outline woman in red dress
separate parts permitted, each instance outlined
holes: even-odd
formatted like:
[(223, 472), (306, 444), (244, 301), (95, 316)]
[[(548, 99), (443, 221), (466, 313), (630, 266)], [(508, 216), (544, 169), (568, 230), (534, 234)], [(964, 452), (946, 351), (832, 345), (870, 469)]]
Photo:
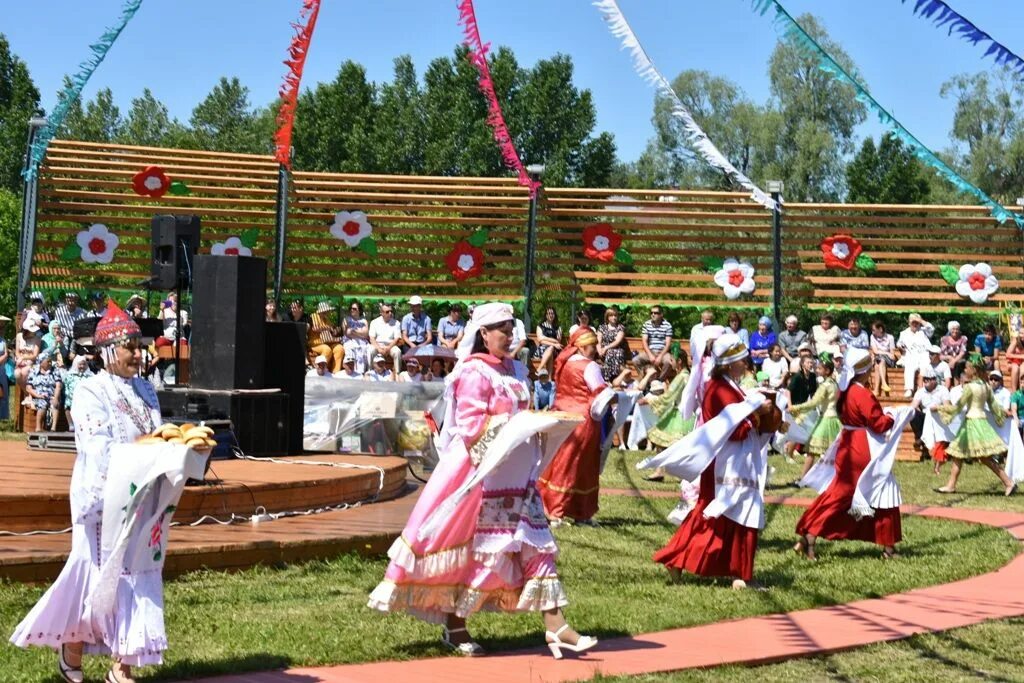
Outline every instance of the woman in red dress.
[(843, 426), (835, 457), (835, 474), (831, 483), (804, 513), (797, 524), (796, 531), (800, 538), (793, 550), (812, 560), (816, 559), (815, 544), (817, 538), (857, 540), (875, 543), (883, 547), (883, 557), (887, 559), (896, 555), (895, 546), (901, 539), (901, 518), (898, 506), (874, 509), (872, 515), (855, 518), (850, 512), (853, 506), (855, 490), (863, 472), (872, 459), (867, 431), (882, 435), (894, 427), (894, 418), (884, 413), (868, 384), (872, 368), (871, 357), (865, 349), (850, 349), (844, 359), (837, 410)]
[(597, 339), (596, 333), (588, 327), (581, 327), (574, 332), (556, 360), (554, 376), (557, 394), (552, 409), (583, 415), (584, 419), (557, 451), (547, 469), (538, 480), (546, 514), (556, 527), (566, 517), (572, 518), (577, 524), (596, 525), (593, 519), (598, 510), (599, 486), (601, 463), (601, 411), (595, 408), (602, 393), (608, 391), (599, 364), (595, 362)]
[[(772, 401), (761, 398), (757, 408), (750, 407), (700, 474), (700, 486), (698, 502), (666, 546), (653, 555), (655, 561), (666, 565), (673, 580), (678, 580), (683, 570), (702, 576), (738, 577), (733, 586), (741, 589), (752, 583), (754, 559), (760, 529), (764, 526), (763, 489), (767, 464), (765, 449), (767, 439), (780, 426), (781, 414)], [(680, 460), (702, 462), (701, 448), (691, 449), (690, 443), (703, 430), (712, 430), (715, 426), (714, 420), (730, 405), (750, 402), (738, 385), (747, 367), (748, 350), (737, 335), (725, 334), (713, 344), (715, 367), (705, 390), (701, 408), (705, 424), (677, 444), (683, 449)], [(673, 463), (666, 463), (672, 472)]]

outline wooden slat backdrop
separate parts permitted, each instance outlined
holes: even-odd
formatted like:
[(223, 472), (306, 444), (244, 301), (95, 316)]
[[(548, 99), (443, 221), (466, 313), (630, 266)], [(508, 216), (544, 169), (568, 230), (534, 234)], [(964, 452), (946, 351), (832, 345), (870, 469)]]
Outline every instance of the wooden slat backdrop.
[[(397, 297), (415, 293), (434, 298), (518, 300), (522, 296), (528, 210), (528, 193), (510, 178), (437, 177), (296, 172), (291, 187), (284, 291), (308, 297), (366, 296)], [(582, 303), (770, 308), (771, 301), (771, 215), (739, 192), (545, 188), (537, 217), (536, 303), (574, 299)], [(128, 291), (148, 276), (150, 217), (159, 213), (196, 213), (203, 219), (202, 254), (214, 243), (256, 227), (260, 234), (254, 253), (273, 263), (277, 163), (269, 156), (179, 150), (57, 140), (52, 144), (41, 174), (36, 253), (31, 286), (56, 290), (96, 287)], [(1024, 301), (1024, 240), (1014, 225), (999, 226), (982, 207), (787, 204), (783, 220), (785, 309), (838, 308), (933, 312), (991, 309)], [(989, 262), (1002, 283), (998, 294), (979, 307), (962, 298), (940, 277), (938, 265)], [(90, 223), (105, 223), (122, 240), (113, 264), (100, 266), (59, 259), (65, 243)], [(836, 232), (855, 236), (879, 267), (874, 273), (826, 271), (818, 244)], [(455, 243), (481, 228), (489, 229), (484, 276), (458, 285), (442, 262)], [(731, 256), (751, 262), (756, 270), (754, 295), (732, 303), (725, 299), (702, 258)], [(582, 230), (598, 220), (614, 224), (635, 264), (596, 264), (583, 256)], [(367, 211), (380, 252), (375, 258), (346, 247), (327, 232), (336, 212), (347, 209)], [(131, 177), (148, 164), (160, 164), (172, 178), (189, 184), (190, 196), (138, 197), (131, 188)]]

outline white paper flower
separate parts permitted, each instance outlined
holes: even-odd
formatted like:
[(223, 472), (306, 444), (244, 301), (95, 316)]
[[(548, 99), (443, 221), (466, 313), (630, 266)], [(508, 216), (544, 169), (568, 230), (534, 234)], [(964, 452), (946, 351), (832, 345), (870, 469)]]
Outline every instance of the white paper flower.
[(980, 304), (985, 302), (991, 294), (995, 293), (999, 287), (998, 279), (992, 273), (991, 267), (986, 263), (978, 263), (974, 265), (966, 264), (959, 269), (959, 280), (956, 284), (956, 292), (963, 297), (969, 298), (975, 303)]
[(838, 260), (845, 260), (850, 255), (850, 249), (848, 243), (841, 241), (837, 241), (832, 245), (831, 252)]
[(251, 256), (252, 252), (250, 248), (245, 246), (238, 237), (232, 236), (223, 242), (214, 244), (211, 248), (211, 255), (217, 255)]
[(93, 224), (89, 228), (78, 233), (76, 240), (81, 250), (81, 259), (87, 263), (109, 264), (113, 260), (114, 253), (119, 244), (119, 238), (108, 230), (107, 226), (100, 224)]
[(335, 221), (330, 228), (330, 234), (343, 241), (350, 247), (355, 248), (361, 241), (372, 233), (372, 227), (365, 213), (361, 211), (343, 211), (336, 214)]
[(741, 294), (751, 294), (755, 288), (754, 278), (755, 270), (748, 262), (738, 262), (734, 257), (725, 260), (721, 269), (717, 271), (714, 277), (714, 282), (723, 289), (725, 296), (730, 300), (738, 299)]
[(593, 245), (596, 249), (600, 251), (607, 251), (610, 245), (610, 241), (607, 237), (602, 235), (597, 235), (593, 241)]

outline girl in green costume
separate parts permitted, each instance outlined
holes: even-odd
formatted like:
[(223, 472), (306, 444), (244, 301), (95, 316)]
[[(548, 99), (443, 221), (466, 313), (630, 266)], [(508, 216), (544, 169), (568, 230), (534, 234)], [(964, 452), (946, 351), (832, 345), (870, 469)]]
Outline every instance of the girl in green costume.
[(788, 411), (796, 418), (812, 409), (818, 409), (821, 415), (811, 432), (805, 451), (805, 459), (801, 479), (805, 476), (813, 465), (815, 457), (823, 454), (832, 444), (842, 430), (842, 425), (836, 409), (839, 393), (838, 385), (833, 376), (835, 367), (832, 354), (824, 351), (819, 357), (817, 369), (819, 375), (822, 379), (813, 397), (804, 403), (792, 406)]
[(662, 448), (667, 447), (691, 431), (695, 420), (695, 415), (687, 419), (683, 418), (679, 409), (679, 404), (685, 387), (690, 377), (689, 358), (685, 353), (681, 353), (676, 362), (676, 368), (677, 374), (670, 384), (667, 391), (660, 397), (651, 396), (646, 399), (649, 406), (659, 419), (654, 427), (648, 431), (647, 437), (650, 442)]

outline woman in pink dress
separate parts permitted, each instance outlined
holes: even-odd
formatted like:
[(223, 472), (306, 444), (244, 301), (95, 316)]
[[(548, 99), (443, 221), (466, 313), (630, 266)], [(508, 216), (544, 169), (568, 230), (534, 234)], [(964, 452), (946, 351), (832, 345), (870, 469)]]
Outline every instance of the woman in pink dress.
[(466, 619), (478, 610), (543, 612), (547, 643), (557, 659), (563, 648), (579, 653), (596, 645), (597, 639), (580, 635), (569, 627), (561, 610), (568, 603), (555, 566), (558, 549), (546, 519), (537, 485), (541, 461), (539, 448), (532, 439), (519, 446), (439, 523), (420, 534), (431, 514), (471, 476), (508, 417), (528, 408), (530, 396), (527, 369), (508, 354), (515, 324), (513, 310), (508, 304), (491, 303), (476, 307), (459, 351), (461, 361), (446, 378), (446, 414), (437, 444), (441, 460), (421, 495), (403, 532), (389, 551), (390, 563), (383, 580), (370, 595), (369, 606), (385, 612), (403, 611), (443, 627), (442, 643), (462, 655), (473, 656), (484, 653), (466, 630)]

